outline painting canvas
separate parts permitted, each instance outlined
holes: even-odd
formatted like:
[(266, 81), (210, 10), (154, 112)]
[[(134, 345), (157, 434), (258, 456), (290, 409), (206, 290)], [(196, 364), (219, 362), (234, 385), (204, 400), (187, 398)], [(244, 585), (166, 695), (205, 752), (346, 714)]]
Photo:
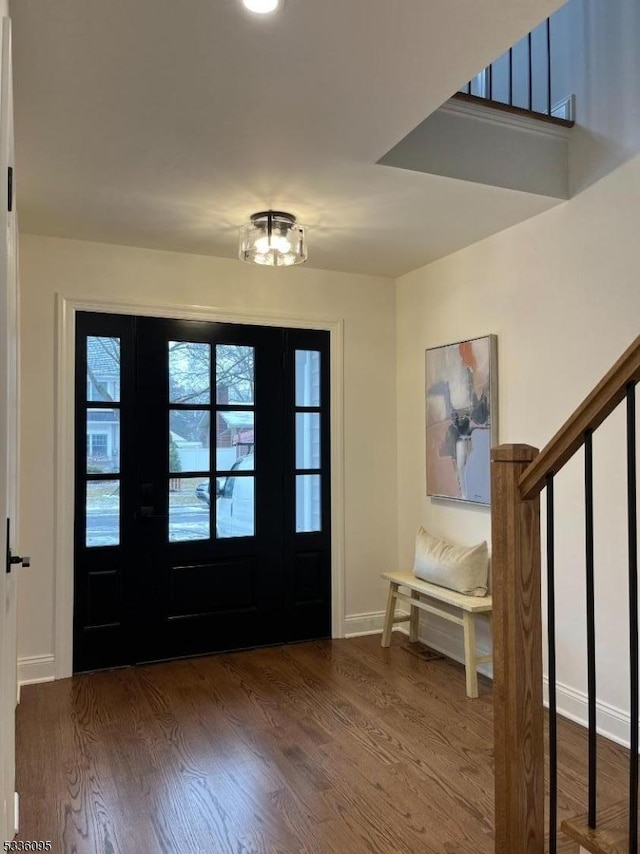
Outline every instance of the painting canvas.
[(490, 505), (490, 448), (497, 443), (497, 339), (495, 335), (482, 337), (426, 350), (426, 439), (427, 461), (427, 495)]

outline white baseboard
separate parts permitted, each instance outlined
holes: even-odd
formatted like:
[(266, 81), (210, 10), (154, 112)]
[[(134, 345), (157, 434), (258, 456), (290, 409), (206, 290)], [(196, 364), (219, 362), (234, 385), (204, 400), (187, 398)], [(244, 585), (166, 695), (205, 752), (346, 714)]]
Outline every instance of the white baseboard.
[[(628, 748), (630, 744), (630, 713), (598, 699), (596, 704), (597, 732), (604, 737)], [(557, 700), (558, 712), (561, 716), (573, 721), (586, 728), (588, 724), (588, 698), (586, 693), (575, 689), (563, 683), (557, 683)], [(544, 676), (544, 698), (545, 706), (548, 706), (548, 679)]]
[[(385, 613), (384, 611), (350, 615), (345, 618), (343, 637), (347, 638), (351, 638), (382, 633)], [(397, 609), (395, 614), (400, 615), (405, 612)], [(398, 625), (394, 630), (399, 630)]]
[(22, 657), (18, 661), (18, 684), (21, 686), (43, 682), (54, 681), (55, 677), (55, 659), (53, 655), (43, 655), (39, 656)]
[(343, 637), (350, 638), (381, 633), (383, 628), (384, 611), (349, 615), (345, 617), (344, 624), (344, 630)]

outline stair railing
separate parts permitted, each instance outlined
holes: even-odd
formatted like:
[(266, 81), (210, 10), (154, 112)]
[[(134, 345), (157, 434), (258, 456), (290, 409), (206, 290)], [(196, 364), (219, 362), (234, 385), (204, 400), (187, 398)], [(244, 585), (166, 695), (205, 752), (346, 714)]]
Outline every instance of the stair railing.
[[(533, 40), (533, 32), (529, 32), (523, 41), (526, 43), (527, 53), (526, 67), (524, 71), (526, 81), (527, 101), (518, 105), (534, 112), (534, 63), (540, 63), (544, 64), (545, 94), (546, 103), (544, 111), (548, 116), (552, 115), (553, 106), (552, 99), (552, 61), (551, 38), (551, 19), (547, 18), (543, 25), (545, 40), (545, 48), (543, 53), (534, 51)], [(470, 96), (474, 95), (492, 101), (494, 97), (494, 77), (496, 73), (496, 67), (503, 57), (488, 65), (474, 80), (468, 82), (462, 91)], [(507, 60), (507, 97), (505, 101), (509, 106), (514, 106), (514, 49), (510, 48), (504, 56)], [(474, 81), (481, 79), (483, 84), (480, 91), (474, 91)]]
[(627, 401), (627, 468), (630, 684), (629, 853), (638, 851), (638, 735), (639, 729), (638, 686), (638, 550), (636, 504), (636, 385), (640, 380), (640, 335), (541, 452), (529, 445), (502, 445), (492, 449), (492, 540), (494, 663), (495, 793), (496, 854), (545, 854), (544, 727), (542, 661), (540, 494), (546, 489), (547, 527), (547, 612), (549, 664), (549, 755), (550, 765), (549, 854), (555, 854), (557, 833), (557, 727), (555, 628), (555, 553), (554, 478), (580, 448), (585, 447), (585, 552), (586, 556), (588, 711), (588, 827), (597, 827), (597, 779), (593, 487), (592, 434), (620, 403)]
[(494, 108), (502, 108), (508, 111), (543, 119), (569, 127), (573, 127), (575, 106), (574, 97), (567, 92), (561, 93), (562, 97), (558, 98), (558, 92), (554, 93), (563, 77), (555, 74), (553, 60), (557, 51), (566, 52), (567, 48), (560, 29), (558, 50), (552, 50), (552, 23), (553, 15), (477, 74), (452, 97), (475, 103), (487, 102)]

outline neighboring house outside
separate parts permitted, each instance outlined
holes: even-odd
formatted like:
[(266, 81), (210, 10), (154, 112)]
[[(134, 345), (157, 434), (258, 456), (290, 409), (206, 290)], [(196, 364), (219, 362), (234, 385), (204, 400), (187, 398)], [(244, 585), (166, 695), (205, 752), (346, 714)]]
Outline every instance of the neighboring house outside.
[[(214, 438), (212, 434), (209, 410), (171, 410), (168, 456), (172, 471), (171, 492), (193, 491), (191, 481), (180, 477), (180, 473), (200, 473), (203, 477), (215, 468), (219, 472), (229, 472), (237, 460), (254, 452), (254, 411), (240, 408), (236, 410), (217, 410)], [(87, 340), (88, 375), (87, 396), (89, 401), (104, 401), (106, 407), (89, 410), (87, 428), (87, 464), (89, 472), (100, 473), (118, 472), (120, 468), (120, 411), (116, 408), (109, 408), (109, 402), (120, 403), (120, 341), (116, 338), (90, 336)], [(298, 531), (318, 530), (320, 526), (321, 478), (319, 474), (305, 474), (296, 477), (296, 526)], [(318, 467), (320, 458), (320, 414), (299, 412), (296, 416), (296, 468), (303, 469)], [(319, 406), (321, 377), (319, 353), (312, 351), (297, 351), (296, 356), (296, 406)], [(229, 399), (229, 387), (218, 385), (217, 402), (223, 405)], [(211, 441), (215, 440), (215, 460), (211, 459)]]
[[(87, 340), (87, 358), (88, 364), (87, 401), (120, 402), (120, 359), (118, 339), (91, 336)], [(120, 447), (120, 414), (118, 409), (92, 409), (88, 412), (87, 435), (87, 467), (89, 472), (115, 472), (119, 471)]]
[[(224, 471), (229, 470), (235, 461), (239, 458), (253, 452), (254, 435), (253, 424), (253, 412), (222, 412), (217, 414), (217, 469)], [(210, 443), (203, 434), (208, 435), (208, 421), (205, 429), (199, 431), (203, 437), (200, 441), (186, 434), (191, 434), (191, 430), (183, 428), (182, 433), (172, 429), (170, 434), (179, 462), (179, 472), (202, 472), (210, 470)]]
[(224, 471), (228, 471), (236, 460), (254, 451), (254, 413), (247, 411), (225, 411), (218, 413), (216, 461), (217, 469)]
[[(120, 356), (118, 339), (90, 336), (87, 340), (87, 356), (88, 366), (87, 397), (88, 401), (105, 401), (105, 408), (93, 409), (88, 412), (87, 435), (87, 463), (89, 472), (118, 472), (120, 462), (120, 414), (118, 409), (108, 408), (108, 402), (120, 402)], [(179, 461), (178, 470), (182, 472), (207, 472), (211, 469), (209, 417), (207, 413), (197, 413), (200, 417), (196, 423), (191, 417), (172, 419), (170, 437)], [(217, 446), (217, 469), (228, 471), (237, 459), (254, 451), (254, 429), (253, 412), (241, 411), (224, 411), (217, 414), (216, 436)], [(218, 388), (218, 399), (225, 399), (224, 393)]]

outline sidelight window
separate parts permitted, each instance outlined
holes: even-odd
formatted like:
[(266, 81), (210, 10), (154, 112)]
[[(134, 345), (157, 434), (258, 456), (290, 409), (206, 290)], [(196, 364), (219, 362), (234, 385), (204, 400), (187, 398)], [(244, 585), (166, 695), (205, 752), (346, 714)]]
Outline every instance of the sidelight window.
[(322, 464), (321, 429), (323, 414), (321, 404), (321, 353), (317, 351), (295, 350), (295, 456), (296, 478), (296, 533), (318, 532), (322, 530), (322, 476), (320, 471)]
[(85, 543), (87, 547), (115, 546), (120, 544), (120, 421), (121, 345), (120, 337), (86, 336), (86, 397), (84, 406), (86, 438), (85, 500), (86, 522)]

